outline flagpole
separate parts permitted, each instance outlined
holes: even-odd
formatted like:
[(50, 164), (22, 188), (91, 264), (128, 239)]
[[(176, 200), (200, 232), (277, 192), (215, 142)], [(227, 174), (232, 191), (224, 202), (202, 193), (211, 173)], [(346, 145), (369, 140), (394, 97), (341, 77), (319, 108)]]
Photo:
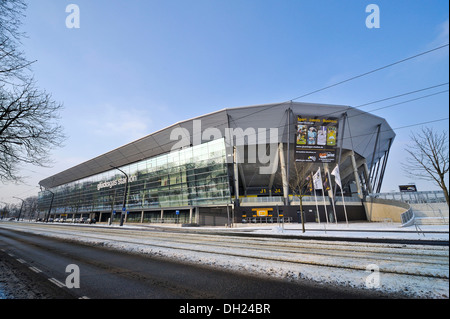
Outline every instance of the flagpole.
[[(315, 199), (316, 208), (319, 225), (321, 223), (320, 221), (320, 217), (318, 205), (316, 191), (316, 189), (313, 181), (312, 181), (313, 183)], [(322, 224), (324, 225), (324, 230), (326, 235), (326, 223)], [(325, 214), (327, 219), (327, 223), (328, 223), (328, 219), (326, 214)], [(312, 176), (312, 173), (311, 174)]]
[(345, 205), (344, 197), (342, 188), (340, 186), (341, 192), (343, 203), (345, 216), (347, 225), (348, 227), (348, 222), (347, 213)]
[[(323, 202), (325, 210), (325, 212), (327, 219), (327, 223), (329, 222), (328, 220), (328, 216), (326, 204), (325, 199), (324, 192), (322, 198), (323, 196)], [(323, 189), (322, 190), (323, 192)]]
[(335, 176), (335, 180), (336, 184), (338, 184), (341, 190), (341, 193), (343, 202), (344, 210), (347, 225), (348, 227), (348, 220), (347, 213), (345, 205), (343, 190), (342, 185), (340, 178), (339, 165), (337, 164), (335, 168), (333, 170), (331, 174)]
[(326, 219), (327, 225), (329, 222), (327, 208), (325, 202), (323, 185), (323, 181), (321, 177), (321, 173), (320, 168), (319, 166), (318, 170), (314, 176), (313, 179), (315, 189), (321, 189), (322, 191), (322, 195), (325, 212)]
[(315, 203), (316, 205), (316, 211), (318, 219), (318, 222), (320, 225), (321, 221), (320, 223), (320, 218), (318, 206), (317, 199), (316, 190), (313, 180), (312, 171), (311, 174), (311, 182), (314, 188)]
[(336, 224), (337, 224), (337, 218), (336, 211), (335, 207), (334, 200), (332, 197), (331, 201), (332, 201), (333, 210)]
[[(329, 183), (329, 185), (330, 191), (329, 189), (328, 194), (333, 194), (333, 189), (331, 181), (330, 172), (329, 174), (328, 163), (325, 167), (325, 163), (323, 164), (324, 168), (324, 173), (326, 174), (326, 178), (328, 179), (327, 187)], [(334, 199), (334, 197), (333, 197), (329, 195), (329, 196), (331, 199), (333, 211), (335, 219), (336, 225), (337, 223), (337, 218), (335, 206)]]

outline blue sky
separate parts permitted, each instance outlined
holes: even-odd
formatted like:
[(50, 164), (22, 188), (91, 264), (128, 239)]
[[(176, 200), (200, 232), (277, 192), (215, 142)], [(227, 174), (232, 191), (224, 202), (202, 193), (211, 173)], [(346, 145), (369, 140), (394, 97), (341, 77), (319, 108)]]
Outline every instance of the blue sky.
[[(51, 168), (24, 167), (23, 174), (29, 176), (22, 185), (0, 185), (0, 201), (15, 202), (12, 196), (25, 197), (37, 194), (40, 180), (179, 121), (225, 108), (286, 101), (349, 78), (448, 43), (448, 1), (434, 0), (386, 1), (338, 0), (131, 0), (127, 1), (103, 0), (38, 0), (30, 1), (22, 29), (29, 37), (23, 41), (23, 48), (29, 60), (35, 60), (33, 71), (39, 87), (51, 93), (54, 99), (65, 104), (60, 119), (68, 137), (63, 148), (54, 150), (51, 155), (55, 165)], [(377, 100), (448, 82), (448, 47), (358, 79), (306, 97), (297, 101), (357, 106)], [(435, 96), (373, 112), (386, 119), (393, 129), (405, 126), (448, 117), (448, 92)], [(398, 184), (415, 182), (419, 190), (438, 189), (434, 185), (405, 177), (399, 166), (406, 156), (404, 150), (411, 132), (421, 126), (397, 129), (382, 191), (398, 190)], [(66, 28), (66, 6), (72, 3), (80, 8), (80, 29)], [(378, 4), (380, 11), (380, 28), (367, 28), (365, 22), (368, 15), (365, 10), (370, 3)], [(448, 85), (436, 89), (364, 107), (365, 111), (448, 89)], [(438, 130), (448, 130), (448, 119), (431, 125)]]

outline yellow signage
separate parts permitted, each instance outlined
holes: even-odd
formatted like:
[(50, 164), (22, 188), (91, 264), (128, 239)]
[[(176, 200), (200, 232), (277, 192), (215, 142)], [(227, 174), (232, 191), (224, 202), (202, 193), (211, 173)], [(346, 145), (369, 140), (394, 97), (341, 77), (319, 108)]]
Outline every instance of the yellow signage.
[(267, 217), (269, 215), (269, 211), (273, 211), (273, 208), (253, 208), (252, 211), (256, 212), (256, 216), (261, 217)]

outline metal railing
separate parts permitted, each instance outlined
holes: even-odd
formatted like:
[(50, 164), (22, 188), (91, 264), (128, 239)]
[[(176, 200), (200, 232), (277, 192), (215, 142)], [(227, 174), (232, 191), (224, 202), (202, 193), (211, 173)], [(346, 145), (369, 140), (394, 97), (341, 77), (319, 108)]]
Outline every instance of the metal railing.
[(262, 197), (241, 197), (240, 200), (241, 203), (279, 203), (280, 205), (283, 204), (284, 200), (284, 198), (280, 196), (266, 196)]
[(156, 218), (144, 219), (144, 223), (160, 223), (175, 224), (179, 224), (186, 223), (190, 220), (188, 218), (180, 217), (176, 218)]
[(398, 192), (382, 193), (378, 193), (370, 194), (371, 197), (386, 199), (396, 200), (412, 204), (419, 203), (445, 203), (446, 201), (443, 191), (422, 191), (420, 192)]
[(294, 220), (293, 219), (292, 217), (247, 217), (242, 219), (242, 223), (251, 223), (255, 224), (262, 223), (290, 223)]
[[(240, 203), (276, 203), (280, 205), (284, 205), (284, 197), (280, 196), (263, 196), (259, 197), (240, 197)], [(315, 201), (322, 203), (324, 199), (323, 196), (312, 196), (308, 195), (302, 197), (302, 202), (307, 203), (315, 203)], [(289, 202), (293, 204), (301, 202), (298, 196), (289, 195)], [(356, 202), (360, 203), (362, 201), (357, 197), (349, 197), (345, 196), (345, 202)], [(335, 199), (339, 202), (342, 202), (342, 198), (340, 196)], [(327, 202), (329, 201), (329, 197), (325, 195), (325, 201)]]
[(410, 208), (405, 212), (401, 214), (401, 219), (402, 225), (400, 226), (404, 227), (411, 226), (414, 222), (414, 218), (415, 218), (413, 210)]

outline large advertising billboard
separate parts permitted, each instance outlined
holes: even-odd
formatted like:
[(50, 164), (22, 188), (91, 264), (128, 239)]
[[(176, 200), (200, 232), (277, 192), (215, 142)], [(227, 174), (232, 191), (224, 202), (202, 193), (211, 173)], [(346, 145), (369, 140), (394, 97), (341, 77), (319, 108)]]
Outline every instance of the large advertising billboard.
[(297, 115), (297, 126), (295, 154), (295, 158), (296, 162), (330, 163), (336, 163), (337, 134), (338, 130), (338, 118), (327, 117), (323, 116), (307, 116)]

